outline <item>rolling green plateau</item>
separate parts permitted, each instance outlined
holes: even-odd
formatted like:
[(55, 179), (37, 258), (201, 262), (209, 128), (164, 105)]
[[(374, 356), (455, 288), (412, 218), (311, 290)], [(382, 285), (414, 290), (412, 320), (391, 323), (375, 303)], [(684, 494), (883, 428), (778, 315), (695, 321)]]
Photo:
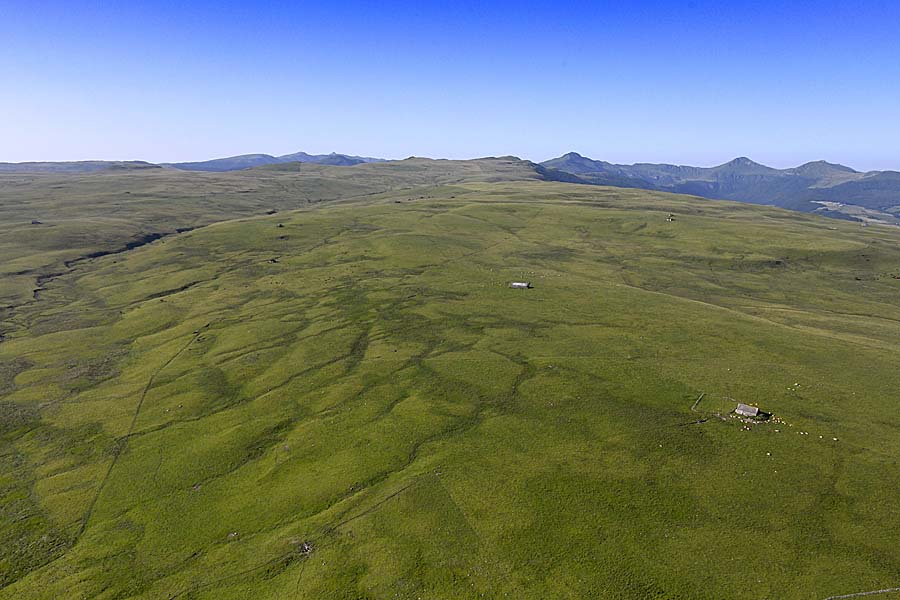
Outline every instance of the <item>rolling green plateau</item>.
[(355, 199), (381, 192), (424, 185), (449, 184), (467, 181), (528, 180), (544, 178), (533, 164), (520, 160), (494, 159), (464, 161), (410, 159), (386, 165), (364, 164), (352, 167), (337, 167), (295, 162), (230, 173), (189, 173), (172, 169), (109, 169), (100, 173), (67, 175), (34, 173), (0, 175), (0, 336), (11, 326), (6, 320), (10, 308), (33, 299), (35, 285), (64, 271), (74, 263), (105, 253), (117, 252), (147, 240), (219, 221), (305, 207), (320, 202)]
[[(4, 308), (0, 344), (0, 599), (89, 598), (199, 599), (722, 598), (818, 599), (900, 586), (900, 231), (768, 207), (659, 192), (555, 182), (533, 164), (518, 160), (440, 161), (414, 160), (343, 167), (287, 163), (222, 174), (144, 169), (78, 174), (0, 175), (0, 300)], [(770, 420), (742, 419), (731, 413), (738, 402), (759, 406)], [(511, 281), (530, 281), (532, 289), (510, 289)]]

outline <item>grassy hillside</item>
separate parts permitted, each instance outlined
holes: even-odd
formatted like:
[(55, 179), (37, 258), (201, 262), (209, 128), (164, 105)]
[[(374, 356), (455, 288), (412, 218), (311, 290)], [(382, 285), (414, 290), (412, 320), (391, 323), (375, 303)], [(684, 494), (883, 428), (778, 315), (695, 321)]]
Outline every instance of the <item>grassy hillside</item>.
[[(11, 317), (19, 326), (0, 346), (0, 598), (817, 598), (900, 585), (900, 529), (895, 498), (900, 482), (900, 415), (894, 410), (900, 381), (900, 233), (783, 211), (648, 192), (535, 181), (472, 183), (502, 177), (493, 172), (441, 175), (413, 161), (404, 177), (432, 187), (379, 193), (311, 210), (226, 222), (171, 236), (127, 252), (78, 262), (70, 272), (46, 281), (37, 301), (16, 306)], [(247, 187), (255, 209), (301, 195), (296, 171), (268, 171), (195, 184), (235, 187), (205, 204), (218, 210)], [(775, 414), (767, 424), (745, 424), (727, 414), (740, 400)], [(146, 187), (144, 202), (166, 215), (179, 198)], [(532, 290), (509, 290), (511, 280), (532, 281)], [(96, 221), (110, 200), (98, 191)], [(375, 179), (378, 165), (353, 167)], [(199, 224), (213, 214), (186, 213)]]
[(11, 328), (9, 308), (32, 300), (44, 279), (67, 270), (66, 264), (103, 252), (116, 252), (147, 239), (228, 219), (301, 208), (322, 202), (359, 198), (379, 192), (463, 181), (528, 180), (543, 178), (531, 163), (516, 160), (494, 159), (459, 161), (411, 159), (403, 161), (343, 167), (290, 163), (231, 173), (192, 173), (168, 169), (140, 171), (112, 171), (83, 175), (16, 174), (0, 176), (0, 337)]

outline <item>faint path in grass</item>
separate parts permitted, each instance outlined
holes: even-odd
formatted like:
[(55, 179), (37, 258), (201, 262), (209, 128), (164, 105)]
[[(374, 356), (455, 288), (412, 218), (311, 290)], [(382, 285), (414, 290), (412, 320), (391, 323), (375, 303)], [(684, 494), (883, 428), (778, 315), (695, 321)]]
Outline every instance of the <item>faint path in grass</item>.
[(355, 515), (346, 518), (334, 524), (327, 527), (328, 530), (335, 530), (346, 525), (351, 522), (372, 513), (391, 500), (395, 498), (415, 485), (421, 480), (418, 478), (374, 504), (368, 508)]
[(796, 326), (769, 319), (762, 316), (752, 314), (733, 308), (685, 296), (647, 288), (624, 282), (618, 285), (644, 292), (669, 298), (697, 304), (716, 309), (740, 316), (748, 320), (761, 322), (773, 326), (794, 331), (854, 344), (870, 348), (876, 348), (882, 350), (895, 350), (896, 346), (883, 343), (872, 343), (872, 339), (862, 340), (855, 336), (850, 336), (837, 333), (831, 333), (815, 327), (807, 326)]
[(103, 491), (120, 456), (126, 445), (129, 438), (133, 432), (142, 407), (148, 393), (159, 374), (189, 348), (194, 341), (198, 338), (202, 331), (212, 325), (208, 323), (193, 332), (192, 337), (173, 355), (164, 363), (152, 373), (140, 396), (127, 433), (116, 445), (112, 460), (97, 490), (87, 509), (78, 533), (79, 537), (84, 533), (89, 522), (96, 504)]
[(268, 567), (273, 567), (277, 565), (285, 565), (304, 556), (296, 550), (292, 550), (287, 552), (242, 571), (213, 580), (193, 585), (186, 588), (169, 596), (168, 599), (173, 600), (180, 597), (238, 578), (252, 574)]
[(896, 587), (892, 588), (889, 588), (878, 590), (854, 593), (843, 595), (829, 596), (823, 600), (837, 600), (849, 598), (868, 596), (896, 592), (900, 592), (900, 587)]
[(841, 311), (819, 307), (811, 308), (808, 307), (800, 309), (793, 307), (787, 307), (763, 305), (744, 305), (740, 308), (778, 312), (784, 312), (806, 314), (810, 314), (823, 313), (827, 315), (834, 315), (846, 317), (872, 319), (887, 321), (893, 323), (900, 323), (900, 319), (872, 314), (855, 312)]
[[(881, 349), (895, 349), (884, 344), (876, 344), (869, 340), (863, 340), (858, 337), (831, 333), (816, 327), (801, 325), (793, 325), (770, 319), (765, 316), (748, 312), (744, 309), (749, 308), (767, 310), (792, 310), (765, 306), (740, 306), (730, 307), (679, 294), (675, 294), (638, 285), (629, 281), (626, 277), (625, 272), (620, 272), (621, 285), (629, 288), (697, 303), (727, 311), (783, 328), (819, 336), (835, 338), (848, 342)], [(602, 250), (610, 259), (610, 263), (621, 262), (623, 271), (629, 268), (621, 255), (612, 252), (601, 242), (589, 237), (585, 229), (578, 231), (583, 241), (588, 244), (595, 250)], [(841, 312), (822, 308), (818, 309), (807, 308), (795, 311), (804, 314), (832, 314), (842, 316), (862, 318), (875, 318), (892, 322), (899, 322), (895, 319), (862, 313)], [(721, 282), (716, 279), (716, 283), (721, 286)]]

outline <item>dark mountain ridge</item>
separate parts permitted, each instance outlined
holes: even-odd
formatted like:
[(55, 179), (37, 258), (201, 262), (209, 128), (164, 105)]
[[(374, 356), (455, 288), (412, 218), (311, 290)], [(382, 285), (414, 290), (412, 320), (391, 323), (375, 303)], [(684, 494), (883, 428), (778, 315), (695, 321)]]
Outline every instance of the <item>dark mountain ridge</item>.
[(290, 154), (277, 156), (265, 154), (249, 154), (196, 162), (168, 163), (167, 165), (181, 170), (210, 171), (219, 172), (237, 170), (273, 164), (296, 162), (311, 163), (335, 166), (352, 166), (358, 164), (374, 162), (382, 162), (386, 159), (355, 156), (336, 153), (313, 155), (303, 152), (298, 152)]
[[(718, 166), (706, 167), (644, 163), (625, 165), (590, 159), (573, 151), (558, 158), (540, 163), (546, 167), (573, 174), (592, 184), (636, 188), (690, 194), (715, 199), (724, 199), (775, 206), (808, 212), (838, 212), (845, 218), (867, 218), (897, 223), (896, 214), (900, 213), (900, 173), (892, 171), (859, 172), (849, 167), (820, 160), (787, 169), (778, 169), (757, 163), (743, 156)], [(853, 209), (824, 203), (848, 205), (862, 210)]]

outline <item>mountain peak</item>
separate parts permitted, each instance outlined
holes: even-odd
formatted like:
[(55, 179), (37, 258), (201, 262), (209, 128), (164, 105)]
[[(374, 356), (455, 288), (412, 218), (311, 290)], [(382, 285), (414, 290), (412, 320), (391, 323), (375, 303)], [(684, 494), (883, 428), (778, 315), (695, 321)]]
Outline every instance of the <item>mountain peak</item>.
[(593, 172), (608, 166), (608, 163), (591, 159), (583, 156), (576, 152), (570, 152), (557, 158), (546, 161), (541, 163), (543, 166), (575, 174)]
[(773, 173), (778, 170), (758, 163), (744, 156), (741, 156), (719, 166), (713, 168), (717, 171), (728, 171), (742, 173)]
[(764, 166), (744, 156), (741, 156), (734, 159), (726, 164), (726, 166)]
[(857, 173), (857, 171), (849, 167), (839, 164), (831, 163), (824, 160), (819, 160), (806, 163), (791, 170), (794, 172), (801, 175), (823, 176), (837, 174), (850, 174)]

